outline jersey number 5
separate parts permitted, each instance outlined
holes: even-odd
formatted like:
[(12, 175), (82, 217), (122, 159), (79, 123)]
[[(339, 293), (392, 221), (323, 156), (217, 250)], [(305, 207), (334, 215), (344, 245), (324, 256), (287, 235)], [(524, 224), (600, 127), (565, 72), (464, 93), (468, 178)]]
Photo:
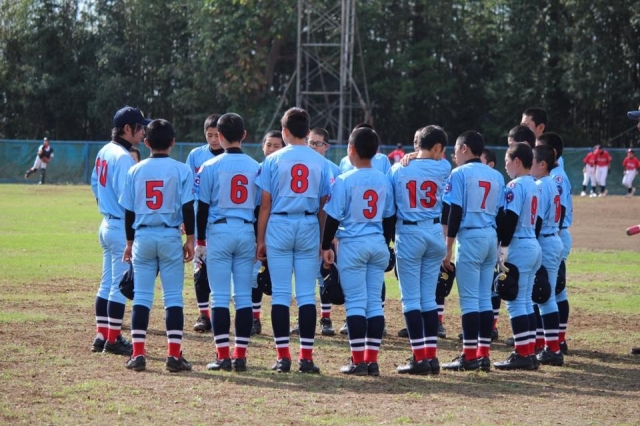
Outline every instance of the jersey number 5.
[[(420, 190), (424, 192), (425, 197), (419, 200), (422, 207), (427, 208), (431, 208), (436, 204), (437, 200), (436, 196), (437, 192), (437, 184), (432, 181), (424, 181), (420, 186)], [(407, 181), (406, 187), (409, 192), (409, 206), (411, 209), (415, 209), (417, 205), (417, 183), (415, 180)]]
[(163, 201), (163, 194), (161, 190), (163, 186), (163, 181), (146, 181), (146, 197), (147, 199), (146, 204), (149, 209), (153, 210), (157, 210), (162, 207)]
[(378, 194), (373, 190), (366, 190), (363, 195), (363, 198), (367, 203), (368, 208), (363, 209), (363, 214), (366, 219), (372, 219), (377, 215), (377, 210)]

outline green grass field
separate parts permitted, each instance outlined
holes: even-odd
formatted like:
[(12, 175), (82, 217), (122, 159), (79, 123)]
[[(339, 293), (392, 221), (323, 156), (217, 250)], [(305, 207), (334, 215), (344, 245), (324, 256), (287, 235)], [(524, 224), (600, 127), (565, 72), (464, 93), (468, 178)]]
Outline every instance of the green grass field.
[[(190, 328), (197, 315), (191, 280), (191, 266), (186, 264), (184, 356), (195, 366), (191, 373), (171, 374), (163, 370), (166, 351), (161, 294), (157, 291), (148, 337), (148, 371), (136, 374), (124, 368), (125, 357), (89, 353), (94, 333), (93, 303), (100, 276), (102, 253), (97, 241), (97, 229), (101, 219), (89, 186), (1, 185), (0, 190), (0, 302), (0, 378), (4, 392), (0, 397), (0, 423), (5, 424), (257, 424), (506, 424), (639, 424), (640, 358), (629, 355), (630, 346), (640, 346), (640, 270), (638, 252), (574, 250), (568, 263), (571, 315), (568, 335), (570, 351), (564, 367), (545, 367), (536, 372), (442, 373), (437, 376), (399, 376), (394, 369), (410, 356), (409, 343), (395, 334), (403, 325), (397, 284), (392, 274), (387, 274), (387, 327), (390, 333), (381, 346), (381, 378), (343, 377), (338, 371), (350, 356), (345, 336), (317, 337), (315, 361), (323, 370), (319, 376), (273, 373), (269, 368), (276, 357), (269, 325), (269, 297), (263, 303), (263, 334), (250, 341), (248, 373), (208, 373), (204, 366), (216, 356), (211, 335), (193, 333)], [(455, 288), (447, 300), (445, 318), (449, 338), (439, 341), (439, 357), (442, 363), (459, 354), (459, 312)], [(509, 334), (508, 317), (504, 308), (499, 323), (501, 339), (492, 346), (492, 360), (503, 360), (510, 351), (501, 341)], [(334, 327), (339, 328), (345, 315), (342, 306), (333, 309)], [(130, 317), (130, 305), (126, 305), (125, 336)], [(297, 353), (298, 341), (292, 337), (292, 353)], [(292, 309), (292, 324), (297, 313)]]

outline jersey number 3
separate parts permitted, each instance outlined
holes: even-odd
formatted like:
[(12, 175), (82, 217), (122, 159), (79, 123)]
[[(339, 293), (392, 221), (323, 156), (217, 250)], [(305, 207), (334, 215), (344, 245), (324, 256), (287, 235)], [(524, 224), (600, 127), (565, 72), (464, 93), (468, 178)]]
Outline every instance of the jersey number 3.
[(365, 218), (370, 220), (376, 217), (377, 211), (377, 203), (379, 197), (375, 190), (366, 190), (363, 195), (363, 199), (367, 202), (367, 208), (363, 210), (363, 214)]

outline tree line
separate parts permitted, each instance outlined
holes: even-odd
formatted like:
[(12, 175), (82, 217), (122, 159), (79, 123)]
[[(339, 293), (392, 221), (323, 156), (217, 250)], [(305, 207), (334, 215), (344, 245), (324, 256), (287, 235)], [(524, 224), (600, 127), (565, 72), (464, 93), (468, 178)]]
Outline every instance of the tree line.
[[(0, 0), (0, 139), (49, 137), (60, 140), (108, 140), (113, 113), (124, 104), (138, 106), (150, 116), (166, 118), (175, 126), (180, 141), (202, 141), (202, 122), (211, 112), (237, 112), (245, 117), (251, 142), (261, 140), (283, 96), (285, 109), (295, 105), (294, 90), (284, 91), (296, 68), (297, 1), (233, 0)], [(517, 123), (526, 107), (537, 106), (547, 109), (550, 119), (549, 128), (562, 134), (568, 146), (590, 146), (598, 142), (618, 146), (636, 145), (637, 138), (625, 113), (640, 105), (640, 7), (632, 0), (369, 0), (356, 3), (358, 44), (353, 76), (361, 87), (366, 82), (373, 113), (372, 121), (385, 144), (411, 144), (415, 130), (427, 124), (441, 124), (452, 138), (467, 129), (482, 131), (489, 144), (505, 144), (507, 131)], [(354, 110), (356, 122), (365, 115)]]

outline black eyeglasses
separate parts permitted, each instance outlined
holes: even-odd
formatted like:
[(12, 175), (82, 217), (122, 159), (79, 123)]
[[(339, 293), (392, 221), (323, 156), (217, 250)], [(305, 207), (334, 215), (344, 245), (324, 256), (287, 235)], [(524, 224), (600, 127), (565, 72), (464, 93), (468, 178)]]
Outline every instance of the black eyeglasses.
[(308, 140), (307, 144), (313, 146), (317, 147), (321, 147), (326, 145), (330, 145), (327, 142), (321, 141)]

